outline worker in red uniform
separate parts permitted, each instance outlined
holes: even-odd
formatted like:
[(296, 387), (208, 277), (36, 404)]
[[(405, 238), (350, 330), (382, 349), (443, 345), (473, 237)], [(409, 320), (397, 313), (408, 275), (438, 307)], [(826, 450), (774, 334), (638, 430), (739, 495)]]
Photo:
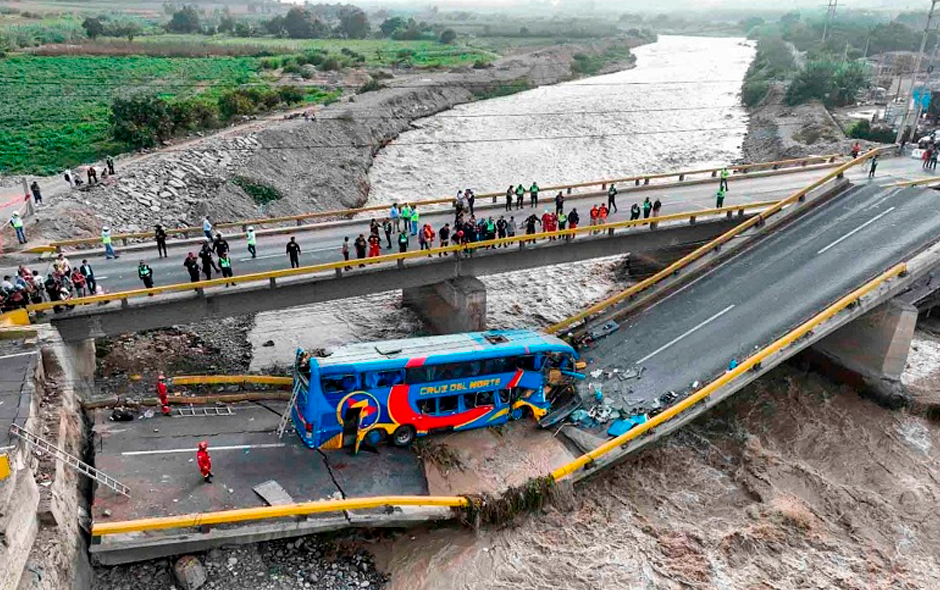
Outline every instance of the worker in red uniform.
[(369, 249), (368, 257), (375, 257), (380, 256), (381, 252), (381, 239), (377, 233), (371, 233), (368, 239)]
[(197, 457), (197, 461), (200, 472), (206, 483), (212, 483), (213, 474), (211, 470), (211, 458), (208, 451), (208, 445), (207, 441), (202, 441), (198, 444)]
[(170, 410), (168, 402), (166, 379), (164, 375), (160, 374), (158, 378), (158, 382), (156, 388), (158, 397), (160, 402), (163, 415), (170, 415)]

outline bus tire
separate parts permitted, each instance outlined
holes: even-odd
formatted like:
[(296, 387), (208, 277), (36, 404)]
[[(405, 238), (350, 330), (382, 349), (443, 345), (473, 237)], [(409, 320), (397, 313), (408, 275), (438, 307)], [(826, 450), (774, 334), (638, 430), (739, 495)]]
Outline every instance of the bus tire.
[(530, 407), (525, 405), (519, 407), (512, 410), (510, 416), (514, 420), (521, 420), (526, 419), (533, 415)]
[(414, 442), (416, 435), (416, 431), (414, 427), (410, 425), (401, 425), (393, 432), (392, 441), (393, 445), (399, 447), (408, 447)]

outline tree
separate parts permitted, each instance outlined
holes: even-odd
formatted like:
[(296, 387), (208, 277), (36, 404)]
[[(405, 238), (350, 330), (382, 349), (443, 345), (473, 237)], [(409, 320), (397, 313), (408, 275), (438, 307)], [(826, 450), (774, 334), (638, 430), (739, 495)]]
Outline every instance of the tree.
[(845, 106), (855, 103), (858, 94), (870, 85), (870, 70), (866, 64), (859, 62), (849, 62), (839, 68), (833, 79), (833, 86), (826, 103), (832, 106)]
[(397, 31), (405, 27), (406, 21), (400, 17), (393, 17), (382, 22), (379, 28), (384, 37), (390, 37)]
[(371, 30), (370, 24), (366, 15), (361, 9), (353, 7), (344, 7), (340, 12), (340, 28), (345, 37), (352, 39), (364, 39), (370, 34)]
[(128, 98), (117, 97), (113, 99), (112, 106), (111, 122), (113, 135), (116, 140), (136, 148), (153, 147), (172, 136), (173, 128), (173, 123), (167, 103), (157, 96), (138, 95)]
[(786, 96), (786, 102), (791, 105), (801, 104), (814, 99), (823, 100), (827, 99), (833, 87), (833, 81), (836, 68), (831, 62), (809, 62), (805, 68), (795, 76), (788, 89)]
[(198, 12), (194, 6), (185, 6), (173, 14), (170, 21), (166, 26), (167, 31), (178, 33), (196, 33), (201, 29), (200, 25)]
[(105, 28), (100, 19), (92, 17), (87, 17), (83, 22), (81, 26), (85, 31), (87, 36), (93, 40), (104, 33)]
[(131, 43), (135, 38), (143, 33), (143, 29), (138, 23), (129, 21), (127, 22), (117, 23), (108, 28), (106, 33), (108, 36), (121, 37), (125, 38)]
[(308, 11), (298, 6), (293, 6), (283, 18), (283, 29), (290, 38), (307, 39), (324, 37), (328, 35), (329, 29), (323, 22), (316, 18)]
[(457, 35), (455, 31), (451, 29), (446, 29), (441, 33), (440, 38), (440, 43), (445, 44), (452, 44), (456, 39)]
[(235, 30), (236, 22), (234, 18), (229, 15), (223, 15), (218, 26), (218, 31), (221, 33), (231, 33)]

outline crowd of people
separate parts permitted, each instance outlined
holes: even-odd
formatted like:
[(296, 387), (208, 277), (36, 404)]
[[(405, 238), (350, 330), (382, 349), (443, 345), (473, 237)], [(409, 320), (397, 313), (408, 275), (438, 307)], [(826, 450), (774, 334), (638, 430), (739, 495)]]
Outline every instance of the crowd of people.
[[(51, 262), (44, 280), (39, 271), (32, 270), (24, 265), (18, 266), (15, 276), (5, 275), (0, 286), (0, 306), (4, 312), (43, 302), (66, 302), (74, 297), (81, 297), (104, 294), (102, 287), (98, 284), (92, 267), (87, 260), (83, 260), (81, 265), (74, 267), (66, 256), (61, 253)], [(55, 307), (54, 312), (59, 313), (63, 308)], [(66, 303), (63, 307), (68, 308)]]

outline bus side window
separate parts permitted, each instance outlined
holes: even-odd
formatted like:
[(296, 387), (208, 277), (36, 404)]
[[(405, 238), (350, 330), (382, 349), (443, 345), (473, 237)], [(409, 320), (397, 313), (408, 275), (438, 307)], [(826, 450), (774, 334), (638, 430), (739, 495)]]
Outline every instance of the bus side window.
[(494, 406), (494, 395), (492, 391), (485, 391), (483, 392), (478, 392), (476, 395), (476, 406)]
[(520, 369), (532, 371), (533, 370), (538, 370), (542, 367), (541, 357), (533, 355), (524, 356), (518, 357), (516, 366)]
[(459, 396), (453, 395), (451, 396), (445, 396), (438, 399), (438, 414), (442, 414), (456, 412), (458, 409), (458, 404)]
[(330, 375), (321, 377), (321, 386), (324, 393), (339, 393), (352, 391), (356, 389), (358, 384), (358, 380), (356, 375)]
[(421, 414), (431, 415), (436, 413), (436, 399), (423, 399), (418, 401), (418, 409)]
[(500, 389), (499, 394), (500, 402), (504, 405), (509, 404), (511, 399), (510, 391), (506, 389)]
[(364, 382), (367, 388), (386, 388), (396, 386), (404, 381), (403, 371), (398, 370), (388, 371), (369, 372), (364, 374)]

